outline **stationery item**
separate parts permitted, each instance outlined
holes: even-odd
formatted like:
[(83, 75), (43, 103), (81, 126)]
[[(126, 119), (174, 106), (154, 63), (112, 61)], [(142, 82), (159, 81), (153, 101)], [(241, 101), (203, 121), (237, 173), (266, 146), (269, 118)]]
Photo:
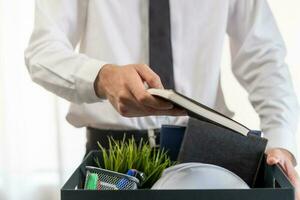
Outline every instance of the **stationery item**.
[(194, 118), (190, 118), (188, 124), (178, 157), (178, 162), (198, 162), (212, 164), (226, 168), (239, 176), (250, 186), (254, 185), (257, 175), (260, 166), (263, 158), (265, 149), (267, 144), (267, 140), (257, 136), (257, 132), (252, 135), (251, 130), (246, 137), (231, 130), (208, 122), (199, 120)]
[(151, 189), (249, 189), (249, 186), (239, 177), (237, 175), (226, 169), (215, 165), (199, 163), (183, 163), (185, 164), (180, 164), (167, 168), (163, 173), (160, 179), (155, 183)]
[(138, 172), (137, 170), (133, 169), (129, 169), (127, 173), (126, 172), (127, 175), (136, 177), (136, 176)]
[(182, 126), (166, 125), (162, 125), (161, 129), (160, 130), (160, 148), (165, 150), (168, 152), (167, 153), (172, 161), (176, 161), (182, 141), (184, 135), (185, 129), (186, 128)]
[(88, 173), (87, 175), (85, 189), (88, 190), (97, 190), (98, 180), (98, 175), (95, 173)]
[(146, 179), (145, 175), (144, 173), (139, 171), (135, 169), (130, 169), (129, 171), (128, 169), (127, 175), (129, 175), (137, 178), (140, 182), (141, 185)]
[[(95, 183), (97, 179), (97, 187), (96, 187), (99, 190), (133, 190), (137, 189), (137, 185), (140, 183), (138, 179), (132, 176), (104, 169), (90, 166), (86, 166), (87, 171), (87, 175), (85, 187), (86, 190), (88, 183), (89, 185), (90, 178), (89, 180), (90, 174), (93, 174), (93, 179), (91, 182), (93, 183), (92, 188), (95, 188), (95, 184)], [(94, 176), (97, 175), (98, 179)]]
[(241, 134), (245, 136), (249, 133), (250, 129), (239, 123), (216, 111), (181, 94), (173, 90), (169, 90), (157, 89), (152, 88), (147, 90), (151, 95), (157, 96), (173, 103), (178, 106), (187, 110), (189, 116), (196, 118), (203, 121), (207, 121), (211, 123), (216, 124), (219, 126), (222, 126), (229, 129)]
[[(145, 181), (145, 177), (144, 173), (141, 172), (135, 169), (129, 169), (126, 174), (130, 176), (136, 177), (140, 182), (141, 183), (143, 183)], [(128, 184), (128, 180), (126, 178), (122, 178), (117, 184), (117, 188), (123, 189), (122, 188), (124, 187), (124, 185)]]

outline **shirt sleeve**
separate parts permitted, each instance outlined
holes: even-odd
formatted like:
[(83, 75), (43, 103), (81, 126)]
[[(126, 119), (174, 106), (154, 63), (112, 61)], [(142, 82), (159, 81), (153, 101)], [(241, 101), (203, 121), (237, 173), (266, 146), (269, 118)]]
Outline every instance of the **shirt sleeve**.
[(76, 53), (75, 49), (83, 33), (85, 26), (88, 1), (84, 0), (35, 0), (35, 18), (34, 29), (28, 47), (25, 51), (25, 61), (32, 80), (57, 95), (75, 103), (93, 103), (101, 100), (95, 95), (94, 87), (94, 82), (101, 67), (106, 64), (105, 62), (87, 56), (87, 55)]
[(296, 96), (293, 88), (289, 70), (284, 60), (285, 59), (286, 51), (283, 40), (278, 29), (268, 4), (265, 0), (232, 0), (228, 17), (228, 23), (227, 30), (230, 40), (233, 73), (239, 82), (247, 91), (249, 95), (248, 97), (253, 107), (259, 115), (261, 123), (261, 128), (265, 136), (268, 140), (268, 149), (273, 148), (282, 148), (287, 150), (293, 154), (295, 158), (297, 157), (296, 136), (299, 108)]

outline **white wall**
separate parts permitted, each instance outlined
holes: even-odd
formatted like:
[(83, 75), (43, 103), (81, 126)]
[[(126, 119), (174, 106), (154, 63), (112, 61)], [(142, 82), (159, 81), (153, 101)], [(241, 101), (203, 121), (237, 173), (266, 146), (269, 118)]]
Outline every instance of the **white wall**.
[(83, 130), (73, 128), (65, 121), (64, 116), (67, 110), (68, 104), (66, 101), (57, 98), (31, 81), (24, 63), (24, 51), (32, 31), (34, 11), (34, 0), (0, 0), (0, 200), (52, 200), (59, 199), (59, 189), (75, 168), (82, 160), (84, 153), (84, 137)]

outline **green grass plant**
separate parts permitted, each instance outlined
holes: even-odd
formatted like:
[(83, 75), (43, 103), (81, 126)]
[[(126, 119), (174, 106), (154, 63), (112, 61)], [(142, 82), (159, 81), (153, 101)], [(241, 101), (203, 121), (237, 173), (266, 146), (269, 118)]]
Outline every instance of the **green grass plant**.
[(103, 160), (102, 166), (100, 162), (96, 157), (95, 161), (98, 166), (105, 169), (122, 173), (126, 173), (130, 169), (135, 169), (139, 171), (144, 173), (146, 178), (142, 184), (142, 188), (150, 188), (160, 177), (164, 169), (165, 169), (175, 164), (176, 163), (171, 161), (165, 150), (156, 148), (151, 148), (150, 144), (142, 140), (138, 143), (132, 138), (126, 141), (124, 136), (123, 141), (117, 141), (112, 138), (109, 138), (109, 150), (104, 148), (98, 141), (99, 148), (102, 152)]

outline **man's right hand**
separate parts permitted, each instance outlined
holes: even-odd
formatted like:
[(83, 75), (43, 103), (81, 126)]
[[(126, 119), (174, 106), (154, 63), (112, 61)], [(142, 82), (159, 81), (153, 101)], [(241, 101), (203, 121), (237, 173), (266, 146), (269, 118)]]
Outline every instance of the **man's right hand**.
[(122, 116), (131, 117), (136, 117), (154, 115), (171, 115), (175, 116), (182, 115), (186, 115), (185, 111), (177, 108), (171, 103), (155, 97), (147, 92), (144, 83), (146, 82), (150, 88), (164, 88), (158, 75), (150, 69), (150, 67), (144, 64), (133, 64), (122, 66), (108, 64), (103, 66), (99, 73), (94, 85), (96, 94), (100, 97), (106, 97), (114, 107)]

